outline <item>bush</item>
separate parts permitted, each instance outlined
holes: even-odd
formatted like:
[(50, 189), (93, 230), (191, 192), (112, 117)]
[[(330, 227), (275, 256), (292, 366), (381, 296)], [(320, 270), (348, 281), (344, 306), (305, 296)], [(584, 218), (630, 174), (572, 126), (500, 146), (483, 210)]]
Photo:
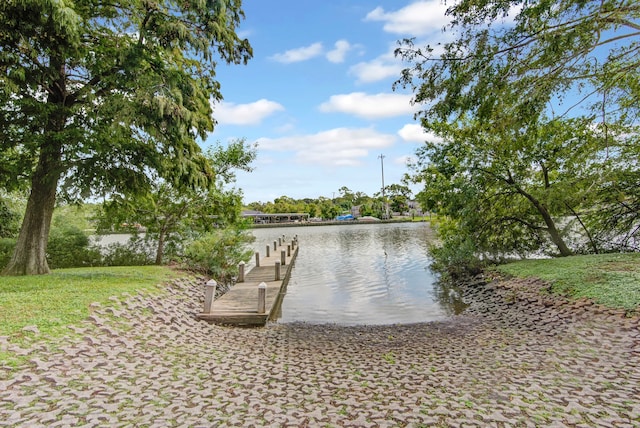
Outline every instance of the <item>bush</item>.
[(54, 269), (89, 266), (95, 266), (100, 264), (100, 254), (98, 250), (89, 246), (89, 238), (83, 231), (74, 226), (66, 226), (52, 229), (49, 237), (47, 249), (47, 261), (50, 268)]
[(440, 273), (453, 280), (476, 275), (482, 272), (484, 264), (478, 255), (476, 247), (471, 237), (462, 230), (452, 221), (444, 220), (438, 228), (438, 233), (442, 243), (438, 246), (431, 246), (429, 249), (433, 259), (431, 266), (433, 270)]
[(19, 230), (20, 226), (20, 220), (21, 216), (17, 212), (13, 211), (5, 201), (0, 197), (0, 238), (8, 238), (16, 236)]
[(212, 277), (221, 284), (228, 285), (232, 284), (238, 272), (238, 264), (242, 261), (247, 262), (254, 252), (246, 246), (255, 239), (252, 235), (244, 230), (232, 229), (219, 229), (189, 243), (185, 249), (184, 262), (187, 268)]
[(155, 264), (154, 256), (155, 248), (154, 243), (149, 239), (142, 238), (137, 235), (133, 235), (127, 243), (113, 243), (102, 249), (103, 254), (102, 263), (105, 266), (138, 266)]
[(14, 247), (15, 249), (16, 240), (12, 238), (0, 238), (0, 271), (7, 265), (13, 253)]

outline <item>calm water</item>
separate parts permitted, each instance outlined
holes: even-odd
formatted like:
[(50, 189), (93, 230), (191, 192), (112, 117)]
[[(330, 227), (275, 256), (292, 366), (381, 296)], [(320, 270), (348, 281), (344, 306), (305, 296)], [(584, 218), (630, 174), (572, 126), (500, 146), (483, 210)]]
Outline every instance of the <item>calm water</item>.
[(264, 255), (266, 246), (284, 234), (287, 243), (297, 234), (299, 242), (299, 252), (283, 302), (278, 322), (284, 323), (300, 321), (311, 323), (333, 323), (346, 325), (410, 323), (440, 320), (463, 309), (456, 292), (437, 285), (435, 275), (428, 269), (429, 259), (427, 245), (433, 238), (433, 233), (427, 223), (401, 223), (397, 224), (357, 224), (345, 226), (327, 226), (256, 229), (252, 231), (256, 238), (255, 249)]

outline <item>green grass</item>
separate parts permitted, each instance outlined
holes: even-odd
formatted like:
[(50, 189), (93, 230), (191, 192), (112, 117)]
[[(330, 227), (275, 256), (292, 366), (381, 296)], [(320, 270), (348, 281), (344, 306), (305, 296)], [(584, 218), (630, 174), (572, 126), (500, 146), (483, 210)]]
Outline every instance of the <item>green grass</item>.
[(122, 292), (136, 293), (140, 290), (160, 293), (161, 289), (157, 285), (169, 279), (177, 277), (180, 273), (161, 266), (133, 267), (83, 268), (56, 270), (47, 275), (12, 277), (0, 277), (0, 336), (8, 336), (18, 339), (31, 333), (21, 330), (26, 326), (36, 325), (41, 335), (51, 340), (69, 333), (66, 326), (77, 323), (89, 315), (89, 305), (94, 302), (114, 304), (109, 300), (109, 296), (119, 296)]
[(552, 286), (552, 292), (574, 298), (587, 297), (598, 303), (615, 308), (622, 308), (628, 311), (637, 311), (640, 306), (640, 253), (628, 253), (626, 254), (607, 254), (576, 256), (551, 259), (520, 261), (496, 267), (497, 271), (518, 277), (536, 277), (550, 282)]

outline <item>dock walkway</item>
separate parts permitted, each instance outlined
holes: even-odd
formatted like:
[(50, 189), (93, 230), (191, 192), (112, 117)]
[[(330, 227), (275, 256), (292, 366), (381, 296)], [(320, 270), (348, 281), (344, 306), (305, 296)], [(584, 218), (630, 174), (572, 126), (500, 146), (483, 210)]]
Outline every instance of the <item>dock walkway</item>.
[[(271, 252), (269, 257), (260, 258), (257, 252), (256, 256), (259, 260), (259, 265), (252, 268), (244, 277), (244, 281), (236, 283), (229, 291), (214, 301), (209, 311), (198, 314), (197, 318), (216, 324), (247, 326), (264, 326), (268, 320), (274, 320), (279, 310), (289, 279), (294, 262), (298, 252), (298, 247), (296, 239), (289, 244), (284, 243)], [(266, 284), (265, 311), (259, 313), (259, 286), (262, 282)], [(276, 279), (276, 263), (280, 263), (280, 279)], [(282, 264), (283, 251), (286, 263)], [(290, 251), (287, 250), (287, 244), (291, 247)]]

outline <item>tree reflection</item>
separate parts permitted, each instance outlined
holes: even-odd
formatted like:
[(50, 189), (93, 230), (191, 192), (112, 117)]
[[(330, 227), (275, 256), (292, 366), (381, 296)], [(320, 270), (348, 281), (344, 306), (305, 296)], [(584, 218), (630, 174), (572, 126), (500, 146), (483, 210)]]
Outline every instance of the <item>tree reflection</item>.
[(448, 315), (457, 315), (462, 313), (469, 305), (464, 302), (462, 297), (462, 293), (459, 286), (458, 286), (451, 281), (440, 279), (434, 284), (434, 294), (436, 299), (442, 308), (443, 308), (447, 311)]

